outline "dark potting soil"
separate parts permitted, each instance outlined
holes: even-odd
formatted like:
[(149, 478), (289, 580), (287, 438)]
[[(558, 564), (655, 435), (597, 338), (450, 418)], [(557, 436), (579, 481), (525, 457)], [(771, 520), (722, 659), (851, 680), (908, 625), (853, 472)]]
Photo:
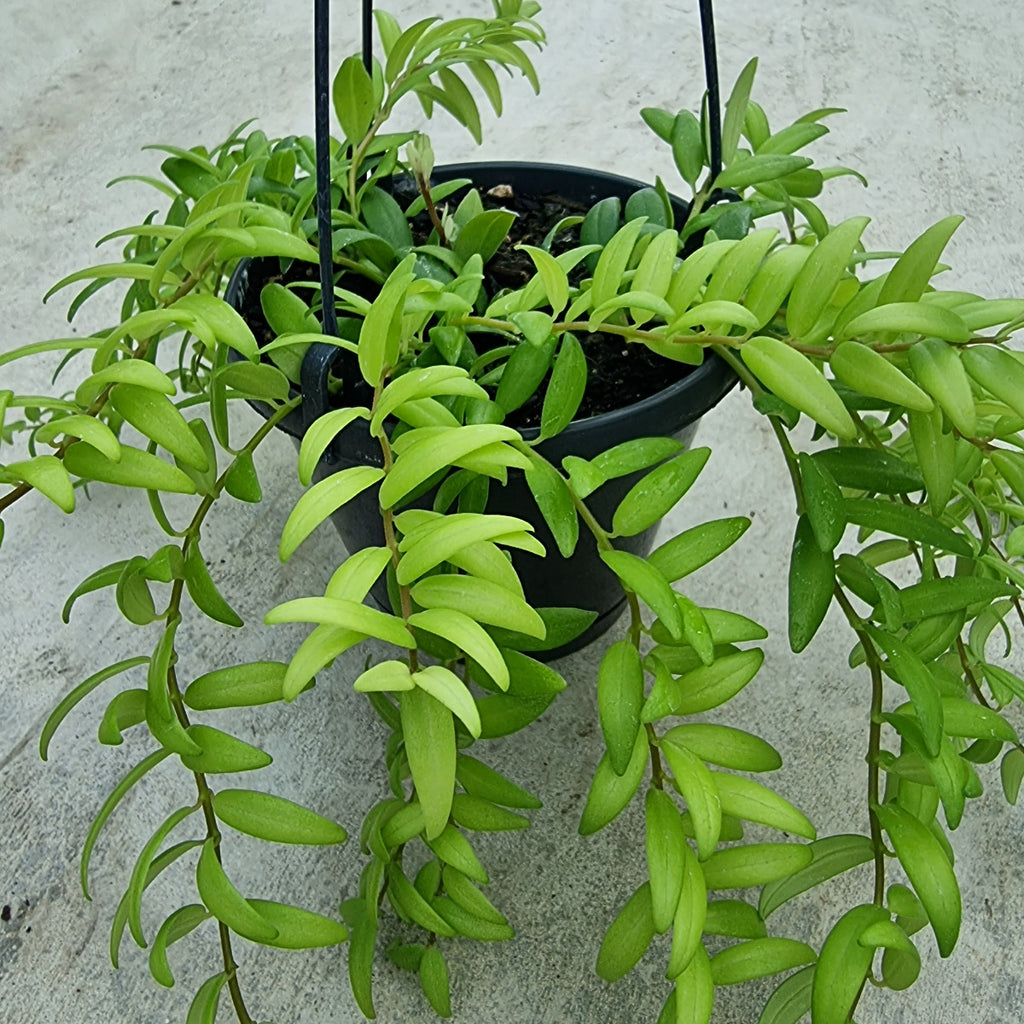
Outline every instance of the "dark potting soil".
[[(616, 334), (576, 332), (587, 360), (588, 378), (585, 394), (575, 419), (584, 419), (631, 405), (652, 396), (684, 377), (693, 367), (662, 358), (639, 343), (628, 343)], [(585, 214), (585, 206), (554, 194), (538, 195), (514, 194), (505, 186), (482, 195), (485, 209), (506, 209), (518, 215), (507, 238), (485, 268), (484, 289), (491, 296), (503, 289), (519, 289), (534, 275), (535, 267), (528, 254), (514, 248), (520, 244), (540, 246), (552, 227), (565, 217)], [(259, 298), (263, 285), (275, 281), (286, 284), (302, 281), (318, 281), (318, 266), (297, 261), (282, 275), (277, 259), (256, 260), (250, 267), (248, 284), (240, 311), (261, 346), (273, 340), (274, 334), (263, 315)], [(506, 422), (518, 429), (539, 426), (547, 380), (530, 400), (506, 417)], [(556, 235), (550, 250), (556, 255), (580, 243), (576, 228)], [(499, 335), (475, 334), (470, 337), (478, 353), (506, 342)], [(426, 241), (432, 227), (425, 213), (413, 221), (412, 227), (418, 243)], [(359, 281), (352, 275), (343, 282), (350, 290), (360, 292)], [(369, 395), (346, 395), (345, 401), (365, 402)], [(575, 284), (587, 274), (582, 264), (575, 272)]]

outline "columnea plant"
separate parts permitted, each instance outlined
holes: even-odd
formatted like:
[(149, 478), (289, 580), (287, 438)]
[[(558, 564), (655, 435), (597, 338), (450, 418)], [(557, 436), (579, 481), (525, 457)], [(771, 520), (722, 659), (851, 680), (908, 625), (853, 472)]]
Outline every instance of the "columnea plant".
[[(959, 217), (940, 219), (901, 253), (869, 249), (867, 216), (832, 223), (818, 197), (842, 168), (819, 169), (801, 152), (827, 132), (825, 108), (776, 130), (751, 96), (755, 60), (731, 89), (719, 138), (710, 111), (643, 109), (672, 179), (562, 215), (538, 238), (517, 243), (510, 195), (439, 175), (425, 134), (390, 130), (392, 113), (404, 96), (446, 111), (480, 137), (479, 96), (501, 113), (501, 71), (536, 81), (530, 51), (545, 42), (533, 0), (495, 0), (492, 18), (425, 19), (407, 27), (378, 11), (378, 60), (345, 59), (333, 82), (339, 136), (329, 154), (333, 296), (321, 294), (314, 141), (304, 137), (269, 139), (244, 125), (216, 147), (162, 147), (163, 212), (107, 236), (124, 240), (123, 260), (70, 273), (49, 294), (77, 285), (69, 319), (111, 284), (123, 290), (120, 321), (80, 337), (33, 343), (0, 354), (0, 367), (21, 359), (60, 358), (53, 395), (21, 395), (0, 386), (0, 513), (15, 526), (22, 499), (36, 492), (72, 514), (84, 488), (112, 484), (145, 499), (167, 542), (99, 567), (65, 600), (63, 618), (111, 596), (137, 636), (136, 654), (98, 669), (64, 697), (42, 729), (41, 754), (78, 703), (101, 701), (100, 743), (133, 745), (139, 761), (104, 799), (82, 847), (81, 884), (88, 896), (91, 854), (123, 797), (163, 760), (178, 762), (184, 797), (141, 850), (112, 917), (111, 954), (116, 965), (128, 932), (160, 985), (174, 984), (168, 950), (200, 926), (217, 930), (221, 956), (192, 1000), (188, 1023), (214, 1020), (224, 994), (240, 1024), (256, 1020), (238, 939), (289, 949), (347, 944), (348, 973), (358, 1009), (373, 1018), (373, 962), (381, 955), (416, 974), (433, 1011), (450, 1017), (447, 955), (458, 939), (511, 940), (514, 926), (491, 900), (472, 834), (526, 828), (540, 800), (501, 773), (487, 741), (525, 731), (566, 685), (548, 656), (587, 631), (595, 613), (533, 604), (518, 571), (529, 559), (567, 558), (585, 542), (621, 589), (627, 624), (604, 643), (594, 684), (606, 754), (596, 766), (579, 829), (584, 836), (610, 826), (631, 801), (643, 803), (644, 834), (625, 838), (648, 874), (594, 945), (598, 975), (615, 982), (639, 963), (656, 935), (669, 932), (663, 1024), (708, 1024), (716, 987), (779, 975), (760, 1024), (846, 1024), (868, 982), (899, 991), (918, 978), (921, 941), (950, 956), (960, 934), (961, 902), (948, 837), (996, 764), (1010, 803), (1024, 778), (1024, 750), (1004, 711), (1024, 689), (1004, 660), (1024, 581), (1024, 364), (1007, 342), (1024, 320), (1024, 301), (942, 289), (933, 281)], [(820, 837), (806, 815), (761, 779), (783, 765), (772, 745), (729, 719), (729, 701), (759, 674), (765, 631), (738, 610), (703, 607), (687, 596), (687, 578), (742, 538), (744, 516), (707, 521), (645, 547), (630, 547), (697, 484), (711, 453), (669, 436), (633, 437), (596, 454), (549, 457), (544, 446), (577, 419), (602, 345), (660, 356), (676, 378), (711, 358), (724, 361), (770, 424), (791, 478), (795, 513), (788, 585), (790, 647), (804, 650), (833, 606), (851, 635), (850, 669), (867, 679), (864, 806), (853, 809), (849, 833)], [(358, 891), (341, 894), (339, 919), (238, 891), (221, 855), (235, 831), (272, 843), (330, 845), (347, 840), (343, 826), (253, 784), (224, 787), (218, 777), (265, 768), (272, 755), (203, 720), (208, 711), (268, 705), (284, 713), (316, 680), (362, 693), (389, 731), (379, 798), (348, 845), (363, 865)], [(279, 556), (286, 561), (326, 521), (368, 506), (378, 541), (349, 552), (320, 594), (297, 595), (266, 609), (266, 622), (312, 625), (287, 661), (239, 660), (243, 631), (220, 662), (182, 678), (180, 629), (190, 615), (243, 626), (215, 573), (205, 527), (234, 501), (260, 502), (259, 447), (278, 425), (301, 434), (296, 472), (307, 489), (281, 526)], [(848, 907), (837, 901), (821, 947), (773, 930), (778, 907), (864, 863), (872, 879)], [(162, 924), (145, 919), (145, 890), (182, 857), (194, 864), (194, 884)], [(328, 409), (302, 422), (308, 368), (319, 351)], [(511, 515), (501, 498), (509, 479), (525, 480), (536, 509)], [(512, 252), (528, 261), (522, 281), (502, 284), (488, 268)], [(359, 646), (366, 665), (352, 680), (331, 676), (335, 659)], [(378, 942), (383, 915), (398, 915), (402, 940)], [(331, 456), (358, 443), (366, 457), (339, 468)], [(618, 485), (607, 517), (595, 501)], [(264, 418), (230, 412), (248, 400)]]

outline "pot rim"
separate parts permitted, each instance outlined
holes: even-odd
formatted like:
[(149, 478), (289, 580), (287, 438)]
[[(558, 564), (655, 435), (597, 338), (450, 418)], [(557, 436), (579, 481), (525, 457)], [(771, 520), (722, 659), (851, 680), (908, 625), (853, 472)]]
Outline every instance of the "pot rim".
[[(694, 367), (681, 379), (640, 401), (595, 415), (574, 420), (556, 436), (567, 443), (579, 434), (613, 425), (655, 409), (658, 405), (673, 406), (688, 399), (693, 409), (688, 421), (697, 419), (720, 402), (738, 382), (738, 378), (725, 361), (713, 351), (705, 350), (704, 362)], [(637, 179), (603, 170), (554, 163), (527, 161), (467, 161), (436, 166), (431, 175), (445, 181), (457, 177), (487, 176), (504, 172), (550, 174), (555, 177), (569, 175), (591, 181), (612, 193), (650, 188), (649, 184)], [(306, 390), (322, 370), (323, 380), (341, 349), (323, 342), (319, 361), (322, 365), (307, 374), (307, 365), (316, 346), (311, 347), (303, 364), (302, 387), (292, 386), (293, 393), (302, 393), (304, 406), (309, 400)], [(237, 306), (252, 258), (239, 260), (225, 291), (225, 300)], [(292, 436), (301, 438), (309, 421), (299, 409), (278, 425)], [(519, 428), (523, 440), (532, 441), (540, 435), (540, 427)], [(265, 403), (249, 401), (262, 415), (267, 416)], [(477, 188), (484, 185), (473, 180)]]

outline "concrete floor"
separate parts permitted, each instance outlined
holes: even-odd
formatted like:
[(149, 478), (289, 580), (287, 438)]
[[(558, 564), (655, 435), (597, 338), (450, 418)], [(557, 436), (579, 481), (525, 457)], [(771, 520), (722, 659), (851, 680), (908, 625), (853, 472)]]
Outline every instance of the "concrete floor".
[[(128, 504), (99, 487), (69, 523), (44, 500), (20, 503), (7, 517), (0, 611), (0, 1017), (8, 1024), (157, 1024), (183, 1020), (190, 995), (216, 967), (213, 949), (184, 943), (172, 953), (180, 984), (168, 993), (149, 980), (143, 955), (126, 944), (120, 972), (108, 966), (105, 935), (124, 880), (153, 825), (184, 800), (187, 781), (167, 765), (131, 794), (103, 836), (93, 862), (93, 902), (83, 902), (77, 886), (77, 852), (98, 805), (139, 749), (98, 749), (93, 739), (99, 706), (79, 710), (59, 733), (46, 766), (35, 753), (39, 729), (52, 704), (95, 668), (149, 647), (100, 597), (81, 604), (67, 627), (59, 622), (60, 605), (79, 579), (129, 550), (148, 551), (162, 543), (140, 500)], [(149, 212), (152, 196), (139, 186), (103, 187), (116, 174), (153, 172), (160, 159), (142, 144), (214, 142), (252, 115), (270, 135), (311, 130), (310, 5), (228, 0), (169, 0), (103, 5), (72, 0), (6, 0), (0, 8), (0, 316), (3, 348), (67, 333), (59, 303), (41, 307), (40, 296), (56, 278), (95, 259), (94, 239)], [(867, 194), (849, 179), (833, 185), (832, 217), (870, 212), (873, 247), (903, 246), (930, 223), (951, 212), (970, 214), (948, 251), (959, 287), (1019, 296), (1024, 288), (1024, 215), (1015, 196), (1024, 158), (1024, 23), (1017, 0), (979, 0), (970, 10), (950, 0), (721, 1), (717, 12), (723, 81), (729, 82), (752, 53), (762, 57), (756, 94), (778, 126), (819, 104), (848, 107), (819, 151), (864, 170), (873, 185)], [(520, 744), (496, 743), (495, 759), (510, 775), (546, 797), (531, 831), (478, 844), (492, 872), (491, 896), (517, 924), (518, 938), (508, 945), (449, 944), (456, 1019), (477, 1024), (618, 1024), (654, 1020), (665, 994), (663, 949), (613, 988), (591, 973), (601, 930), (644, 872), (635, 810), (598, 837), (580, 841), (575, 827), (601, 742), (593, 708), (594, 651), (561, 662), (570, 688)], [(754, 524), (737, 549), (695, 578), (689, 594), (700, 602), (744, 611), (771, 629), (766, 668), (735, 706), (732, 721), (752, 721), (787, 757), (783, 790), (826, 833), (865, 828), (863, 765), (867, 681), (845, 670), (847, 636), (824, 634), (797, 660), (784, 644), (784, 582), (792, 507), (780, 458), (744, 395), (734, 394), (700, 428), (716, 452), (703, 479), (671, 519), (677, 528), (705, 517), (749, 513)], [(539, 60), (542, 97), (510, 88), (507, 115), (482, 148), (441, 118), (431, 135), (444, 158), (531, 158), (599, 166), (642, 177), (671, 169), (638, 118), (641, 105), (695, 105), (701, 91), (695, 3), (551, 3), (544, 16), (552, 44)], [(1019, 888), (1022, 812), (1003, 806), (991, 771), (956, 838), (965, 907), (964, 935), (951, 961), (927, 955), (922, 981), (905, 994), (868, 992), (858, 1016), (861, 1024), (1006, 1024), (1024, 1019), (1024, 895)], [(248, 626), (236, 632), (187, 621), (185, 661), (198, 665), (289, 656), (298, 634), (259, 625), (266, 609), (285, 597), (318, 592), (342, 552), (326, 530), (282, 568), (273, 557), (281, 522), (300, 492), (290, 443), (275, 437), (260, 454), (266, 502), (217, 516), (207, 531), (206, 552), (220, 551), (219, 579)], [(343, 658), (315, 691), (286, 711), (236, 716), (233, 725), (275, 754), (264, 784), (333, 815), (353, 830), (384, 787), (380, 732), (348, 686), (356, 660)], [(270, 953), (245, 947), (242, 979), (258, 1019), (293, 1024), (349, 1024), (360, 1019), (347, 989), (344, 952)], [(232, 843), (230, 867), (241, 888), (328, 912), (354, 888), (361, 859), (353, 846), (322, 852), (263, 847)], [(379, 1020), (392, 1024), (432, 1019), (413, 978), (385, 965), (377, 973)], [(837, 906), (821, 893), (794, 903), (781, 924), (819, 941)], [(753, 1024), (762, 987), (724, 991), (714, 1019), (721, 1024)], [(0, 371), (0, 385), (24, 392), (44, 387), (47, 372), (18, 363)], [(355, 4), (334, 4), (337, 57), (356, 48)], [(156, 922), (174, 907), (171, 884), (148, 896), (147, 919)], [(868, 880), (855, 873), (836, 888), (850, 904), (869, 897)], [(402, 0), (390, 6), (402, 21), (423, 13), (424, 5)], [(102, 326), (96, 312), (78, 330)]]

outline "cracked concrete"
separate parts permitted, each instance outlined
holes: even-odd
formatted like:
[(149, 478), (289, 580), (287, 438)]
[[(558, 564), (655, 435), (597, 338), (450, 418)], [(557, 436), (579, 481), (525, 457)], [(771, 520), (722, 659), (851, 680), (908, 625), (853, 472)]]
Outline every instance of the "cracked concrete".
[[(190, 993), (216, 969), (211, 934), (200, 932), (171, 951), (178, 984), (167, 992), (149, 980), (144, 954), (123, 943), (120, 971), (110, 969), (105, 934), (135, 856), (157, 822), (187, 798), (188, 781), (166, 763), (121, 805), (93, 856), (91, 904), (77, 892), (77, 852), (103, 797), (139, 755), (137, 741), (108, 751), (94, 744), (101, 703), (87, 703), (60, 728), (47, 765), (34, 752), (40, 721), (70, 688), (101, 665), (149, 647), (100, 597), (84, 600), (65, 627), (58, 618), (65, 595), (95, 567), (163, 542), (144, 508), (97, 487), (70, 523), (43, 501), (22, 503), (7, 516), (0, 616), (0, 1016), (8, 1024), (166, 1024), (184, 1019)], [(151, 173), (160, 160), (144, 143), (209, 144), (252, 115), (270, 135), (311, 130), (310, 5), (187, 0), (98, 5), (69, 0), (7, 0), (0, 9), (0, 245), (2, 348), (67, 334), (60, 301), (40, 306), (41, 293), (58, 277), (96, 259), (94, 239), (149, 212), (153, 199), (142, 186), (103, 187), (114, 175)], [(1024, 291), (1024, 221), (1016, 185), (1024, 159), (1024, 23), (1016, 0), (981, 0), (970, 8), (947, 2), (721, 0), (717, 8), (722, 79), (729, 83), (751, 54), (762, 57), (755, 94), (778, 126), (819, 104), (847, 107), (818, 151), (867, 173), (869, 192), (847, 178), (832, 184), (831, 218), (868, 211), (872, 246), (903, 246), (941, 215), (969, 213), (947, 253), (959, 287), (1000, 295)], [(456, 1020), (516, 1024), (620, 1024), (654, 1020), (665, 994), (663, 941), (630, 977), (610, 988), (591, 972), (602, 929), (644, 873), (636, 807), (600, 836), (581, 841), (575, 828), (602, 740), (593, 723), (595, 653), (588, 650), (560, 663), (570, 688), (522, 741), (498, 741), (487, 755), (513, 778), (546, 797), (529, 833), (481, 838), (480, 853), (491, 869), (489, 893), (519, 927), (511, 945), (449, 944)], [(847, 638), (826, 633), (798, 660), (786, 648), (783, 592), (791, 524), (786, 476), (769, 434), (737, 392), (703, 423), (699, 441), (716, 449), (707, 472), (670, 521), (678, 529), (706, 517), (749, 513), (754, 523), (736, 550), (694, 578), (688, 593), (699, 602), (743, 611), (771, 629), (766, 669), (734, 705), (731, 721), (753, 721), (788, 761), (780, 788), (812, 817), (823, 833), (863, 828), (864, 679), (845, 670)], [(536, 101), (519, 82), (509, 88), (501, 128), (487, 117), (482, 148), (441, 115), (430, 133), (444, 159), (528, 158), (596, 166), (646, 178), (671, 167), (637, 116), (641, 105), (693, 106), (701, 90), (696, 4), (552, 3), (543, 15), (552, 43), (537, 62), (544, 90)], [(941, 963), (926, 937), (923, 979), (906, 994), (866, 994), (860, 1024), (1004, 1024), (1024, 1018), (1020, 810), (1003, 806), (990, 771), (955, 840), (964, 887), (965, 927), (955, 955)], [(230, 552), (230, 596), (249, 624), (238, 633), (189, 622), (182, 668), (289, 656), (297, 633), (259, 626), (264, 610), (283, 597), (318, 592), (342, 555), (334, 535), (322, 530), (285, 569), (273, 558), (281, 522), (300, 492), (291, 442), (275, 436), (259, 454), (266, 502), (216, 517), (205, 536), (207, 552)], [(382, 731), (348, 686), (361, 659), (353, 653), (292, 707), (234, 716), (232, 725), (276, 756), (263, 784), (335, 817), (356, 834), (363, 811), (383, 793)], [(279, 953), (241, 945), (242, 976), (257, 1019), (298, 1024), (352, 1024), (361, 1019), (348, 992), (343, 952)], [(269, 849), (232, 837), (227, 867), (242, 889), (331, 913), (356, 884), (361, 861), (354, 846), (323, 851)], [(413, 979), (383, 962), (376, 973), (379, 1020), (399, 1024), (432, 1019)], [(840, 904), (816, 893), (778, 913), (780, 928), (820, 939)], [(188, 870), (180, 863), (147, 896), (145, 920), (151, 931), (188, 890)], [(765, 985), (724, 990), (714, 1020), (719, 1024), (752, 1024)], [(334, 4), (333, 48), (338, 59), (356, 47), (355, 4)], [(16, 364), (0, 369), (0, 383), (25, 394), (44, 387), (50, 370)], [(853, 903), (869, 897), (868, 880), (854, 872), (834, 889)], [(404, 0), (388, 5), (402, 21), (423, 13), (424, 4)], [(90, 331), (105, 323), (96, 311), (72, 329)], [(443, 14), (487, 4), (427, 4)]]

